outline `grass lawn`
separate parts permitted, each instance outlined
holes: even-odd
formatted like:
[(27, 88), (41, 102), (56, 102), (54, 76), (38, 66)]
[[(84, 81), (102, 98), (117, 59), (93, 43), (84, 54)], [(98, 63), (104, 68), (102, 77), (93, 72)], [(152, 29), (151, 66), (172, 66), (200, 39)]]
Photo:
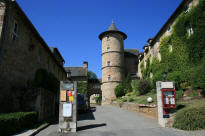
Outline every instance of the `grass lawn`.
[[(136, 94), (132, 93), (125, 94), (127, 95), (121, 98), (117, 98), (117, 101), (120, 102), (130, 102), (138, 104), (157, 104), (157, 97), (156, 93), (155, 93), (149, 92), (151, 93), (148, 93), (144, 95), (140, 95), (140, 96)], [(152, 103), (148, 103), (147, 100), (148, 97), (150, 97), (154, 100), (153, 101)]]
[(184, 130), (198, 130), (205, 129), (205, 107), (204, 102), (205, 104), (205, 98), (201, 98), (201, 99), (190, 100), (186, 101), (181, 101), (177, 102), (177, 109), (178, 109), (175, 115), (174, 120), (173, 127)]
[(205, 107), (205, 98), (201, 98), (201, 99), (192, 100), (184, 101), (177, 101), (177, 106), (179, 110), (186, 108), (197, 107)]

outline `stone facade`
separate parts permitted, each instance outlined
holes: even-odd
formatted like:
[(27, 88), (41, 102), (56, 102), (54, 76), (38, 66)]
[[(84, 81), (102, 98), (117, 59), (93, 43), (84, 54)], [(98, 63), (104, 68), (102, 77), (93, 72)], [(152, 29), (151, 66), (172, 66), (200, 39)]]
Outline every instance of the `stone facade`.
[(0, 86), (0, 105), (8, 105), (4, 107), (6, 108), (1, 108), (0, 112), (7, 112), (18, 111), (19, 109), (18, 107), (14, 108), (15, 103), (17, 98), (15, 96), (12, 92), (15, 90), (20, 90), (27, 87), (29, 82), (34, 79), (35, 73), (38, 69), (45, 69), (49, 72), (53, 73), (60, 81), (66, 78), (66, 73), (63, 67), (63, 63), (58, 61), (54, 54), (51, 51), (48, 46), (42, 38), (29, 20), (25, 14), (16, 2), (7, 1), (7, 3), (1, 2), (0, 6), (0, 35), (1, 33), (0, 42)]
[(124, 33), (117, 30), (116, 26), (112, 23), (107, 31), (104, 32), (99, 35), (100, 40), (102, 40), (102, 83), (101, 87), (102, 93), (102, 104), (109, 104), (113, 101), (112, 100), (116, 98), (114, 91), (115, 87), (121, 82), (122, 82), (127, 74), (136, 75), (138, 67), (138, 50), (124, 50), (124, 40), (128, 37)]
[[(175, 23), (176, 22), (176, 18), (181, 14), (179, 13), (185, 12), (189, 12), (190, 9), (195, 6), (199, 3), (199, 0), (183, 0), (181, 4), (179, 6), (167, 21), (159, 31), (154, 38), (152, 38), (148, 39), (147, 44), (143, 47), (144, 51), (145, 52), (140, 53), (139, 57), (138, 74), (142, 79), (141, 67), (140, 66), (143, 62), (144, 64), (144, 68), (146, 68), (146, 61), (149, 57), (150, 58), (150, 62), (152, 62), (153, 58), (157, 58), (160, 62), (161, 60), (160, 50), (159, 48), (162, 37), (163, 38), (170, 35), (172, 32), (172, 27)], [(167, 48), (170, 48), (170, 52), (171, 51), (173, 50), (169, 47)], [(152, 74), (150, 74), (151, 79), (152, 78)]]

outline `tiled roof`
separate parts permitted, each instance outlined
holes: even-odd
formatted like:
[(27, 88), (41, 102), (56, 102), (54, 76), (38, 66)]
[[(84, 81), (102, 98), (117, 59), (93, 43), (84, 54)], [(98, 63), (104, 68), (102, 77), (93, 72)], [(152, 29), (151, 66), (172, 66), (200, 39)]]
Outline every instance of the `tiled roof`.
[(139, 51), (136, 49), (125, 49), (124, 52), (130, 54), (137, 56), (139, 55)]
[(66, 72), (67, 71), (71, 71), (71, 77), (78, 77), (87, 76), (87, 70), (85, 68), (81, 67), (65, 67)]

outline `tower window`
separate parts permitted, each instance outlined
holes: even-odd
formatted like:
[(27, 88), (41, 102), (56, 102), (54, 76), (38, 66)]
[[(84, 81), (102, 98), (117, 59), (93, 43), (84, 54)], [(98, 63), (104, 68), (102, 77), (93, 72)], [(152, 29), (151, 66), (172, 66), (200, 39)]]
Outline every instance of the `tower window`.
[(107, 51), (110, 51), (110, 47), (107, 47)]
[(108, 35), (107, 37), (107, 41), (109, 41), (110, 40)]
[(111, 81), (111, 77), (112, 76), (108, 75), (108, 81)]
[(107, 61), (107, 66), (110, 66), (110, 61)]

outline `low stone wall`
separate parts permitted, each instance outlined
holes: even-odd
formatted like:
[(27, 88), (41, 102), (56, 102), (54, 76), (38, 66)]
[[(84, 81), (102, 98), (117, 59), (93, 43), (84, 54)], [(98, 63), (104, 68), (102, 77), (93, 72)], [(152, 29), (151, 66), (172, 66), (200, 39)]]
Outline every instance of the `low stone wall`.
[(138, 104), (132, 103), (127, 102), (121, 103), (114, 101), (113, 100), (112, 105), (126, 110), (137, 112), (138, 112), (145, 115), (153, 118), (157, 120), (158, 116), (157, 111), (157, 107), (140, 107)]

